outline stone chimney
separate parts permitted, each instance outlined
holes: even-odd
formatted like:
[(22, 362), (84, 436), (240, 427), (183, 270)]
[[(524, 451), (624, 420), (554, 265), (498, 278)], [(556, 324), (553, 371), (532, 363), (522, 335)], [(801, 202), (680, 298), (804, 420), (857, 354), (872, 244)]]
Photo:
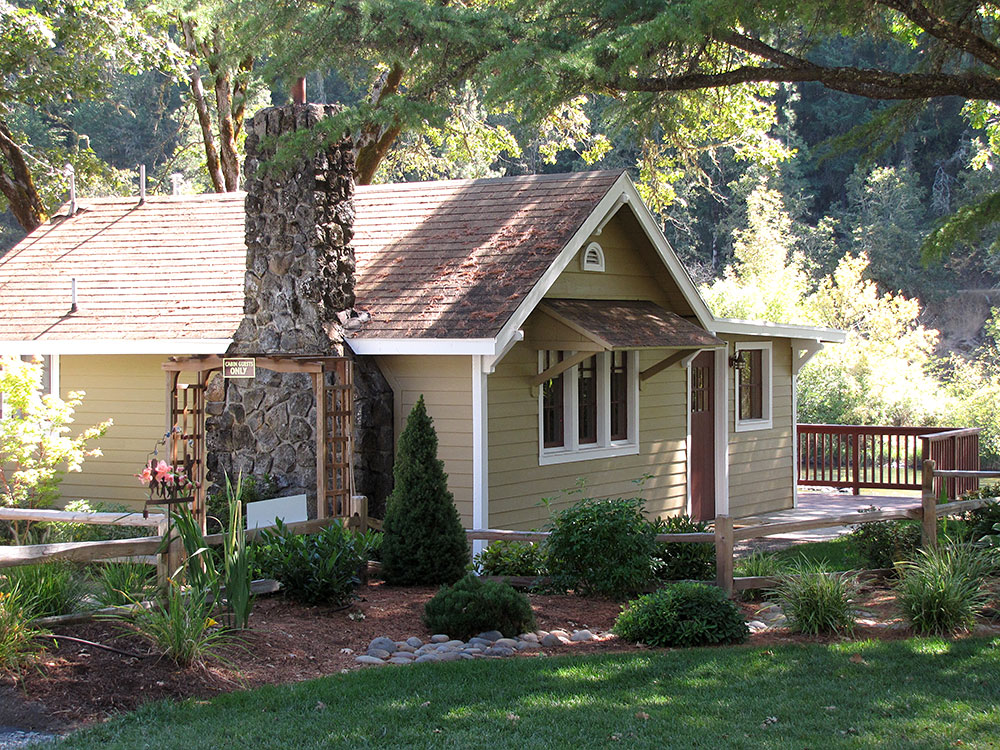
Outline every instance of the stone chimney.
[(354, 256), (349, 244), (353, 233), (354, 152), (349, 138), (317, 149), (289, 169), (278, 173), (264, 164), (274, 156), (275, 140), (285, 134), (311, 130), (322, 119), (337, 112), (336, 106), (313, 104), (269, 108), (255, 115), (246, 130), (246, 242), (248, 250), (245, 283), (245, 317), (235, 336), (232, 354), (340, 354), (342, 349), (336, 313), (354, 307)]
[[(294, 355), (349, 356), (336, 314), (354, 307), (354, 255), (349, 243), (353, 234), (354, 155), (349, 137), (328, 145), (306, 133), (339, 109), (334, 105), (294, 104), (259, 111), (247, 126), (245, 174), (247, 195), (245, 204), (247, 256), (244, 315), (228, 354), (268, 356)], [(310, 376), (300, 373), (279, 373), (258, 368), (256, 378), (248, 381), (212, 379), (208, 395), (208, 469), (210, 482), (220, 487), (224, 472), (245, 477), (271, 475), (277, 482), (281, 495), (307, 493), (314, 513), (316, 477), (315, 428), (315, 397)], [(392, 424), (392, 392), (373, 362), (355, 361), (355, 446), (368, 446), (375, 459), (356, 455), (356, 491), (368, 495), (376, 509), (391, 486)], [(299, 133), (299, 145), (318, 144), (288, 169), (277, 171), (270, 163), (278, 136)]]

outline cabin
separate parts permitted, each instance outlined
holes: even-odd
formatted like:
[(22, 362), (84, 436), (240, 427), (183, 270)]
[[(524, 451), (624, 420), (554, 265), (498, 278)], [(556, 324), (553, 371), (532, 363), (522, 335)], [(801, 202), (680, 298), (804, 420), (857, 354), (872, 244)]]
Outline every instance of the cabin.
[[(814, 353), (845, 336), (831, 329), (720, 319), (713, 316), (625, 172), (590, 172), (354, 187), (349, 142), (328, 146), (282, 176), (260, 169), (277, 134), (312, 125), (329, 113), (319, 105), (289, 105), (260, 112), (248, 126), (246, 194), (86, 199), (36, 230), (0, 259), (0, 355), (44, 356), (51, 390), (87, 392), (76, 419), (83, 426), (111, 417), (115, 424), (100, 442), (104, 455), (62, 483), (64, 499), (135, 503), (145, 498), (134, 476), (172, 422), (165, 414), (165, 380), (199, 368), (176, 362), (212, 362), (225, 355), (310, 364), (337, 358), (353, 362), (353, 490), (368, 495), (377, 509), (390, 490), (393, 443), (421, 394), (439, 435), (439, 453), (466, 527), (528, 529), (543, 526), (552, 510), (577, 500), (576, 487), (597, 498), (641, 494), (651, 516), (684, 513), (704, 520), (721, 513), (738, 517), (794, 507), (796, 500), (796, 374)], [(290, 492), (305, 488), (316, 505), (317, 383), (295, 368), (257, 369), (255, 380), (224, 379), (214, 363), (204, 382), (209, 479), (223, 470), (274, 475)]]

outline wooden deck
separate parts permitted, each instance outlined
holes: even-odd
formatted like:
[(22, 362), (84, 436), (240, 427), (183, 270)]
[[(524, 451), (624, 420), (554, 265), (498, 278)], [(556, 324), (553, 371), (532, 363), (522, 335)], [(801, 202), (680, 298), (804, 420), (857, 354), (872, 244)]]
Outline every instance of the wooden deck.
[[(890, 495), (854, 495), (847, 492), (813, 492), (803, 491), (800, 487), (797, 508), (733, 519), (736, 526), (813, 519), (821, 519), (826, 516), (833, 517), (875, 506), (884, 510), (898, 510), (920, 507), (920, 493), (903, 491)], [(777, 535), (771, 538), (789, 541), (818, 541), (827, 540), (850, 532), (851, 526), (833, 526), (808, 531), (791, 533), (786, 535)]]

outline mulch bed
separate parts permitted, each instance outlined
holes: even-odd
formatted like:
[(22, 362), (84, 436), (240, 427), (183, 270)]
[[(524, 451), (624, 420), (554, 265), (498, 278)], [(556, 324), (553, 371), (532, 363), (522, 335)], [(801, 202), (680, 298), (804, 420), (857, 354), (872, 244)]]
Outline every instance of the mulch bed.
[[(146, 702), (159, 699), (208, 698), (226, 692), (265, 685), (293, 682), (360, 668), (354, 660), (374, 637), (385, 635), (401, 640), (413, 635), (430, 636), (421, 619), (424, 604), (437, 590), (432, 587), (397, 588), (374, 582), (359, 589), (360, 599), (348, 608), (303, 607), (278, 596), (258, 597), (251, 619), (251, 629), (204, 667), (179, 668), (168, 659), (130, 657), (66, 641), (51, 646), (35, 667), (26, 671), (16, 683), (9, 678), (0, 687), (0, 725), (55, 731), (102, 721), (118, 712), (132, 710)], [(610, 630), (621, 607), (617, 602), (581, 597), (532, 594), (530, 598), (540, 629), (589, 629), (600, 633)], [(861, 625), (854, 638), (904, 638), (911, 635), (906, 628), (885, 626), (899, 620), (890, 592), (882, 582), (865, 586), (859, 604), (872, 625)], [(139, 654), (149, 653), (148, 645), (117, 622), (98, 621), (55, 629), (56, 633), (81, 638)], [(546, 650), (548, 654), (630, 652), (643, 648), (611, 638), (597, 642), (579, 643)], [(783, 630), (770, 630), (751, 636), (749, 646), (842, 640), (834, 638), (806, 637)], [(745, 601), (740, 605), (750, 620), (762, 603)]]

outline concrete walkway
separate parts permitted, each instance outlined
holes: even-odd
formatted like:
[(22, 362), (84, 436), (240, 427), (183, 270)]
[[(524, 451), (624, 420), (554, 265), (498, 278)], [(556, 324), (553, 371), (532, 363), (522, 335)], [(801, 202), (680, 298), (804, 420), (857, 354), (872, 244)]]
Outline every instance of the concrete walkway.
[[(901, 490), (899, 495), (888, 496), (878, 495), (855, 495), (831, 491), (823, 492), (811, 492), (800, 489), (797, 508), (734, 519), (737, 524), (744, 525), (813, 519), (820, 519), (826, 516), (836, 516), (868, 508), (874, 506), (883, 510), (901, 509), (921, 505), (919, 492), (907, 493)], [(851, 531), (851, 526), (832, 526), (806, 531), (768, 537), (768, 539), (790, 543), (828, 540)]]

